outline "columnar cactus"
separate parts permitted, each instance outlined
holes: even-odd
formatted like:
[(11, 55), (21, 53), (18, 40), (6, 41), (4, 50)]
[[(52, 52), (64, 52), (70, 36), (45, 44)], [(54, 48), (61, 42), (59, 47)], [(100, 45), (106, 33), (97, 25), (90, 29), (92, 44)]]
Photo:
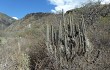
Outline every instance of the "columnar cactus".
[[(64, 19), (64, 15), (62, 12), (62, 20), (61, 20), (59, 25), (58, 28), (59, 29), (54, 29), (54, 26), (53, 25), (49, 26), (47, 23), (47, 40), (46, 44), (47, 46), (48, 52), (54, 56), (56, 58), (54, 58), (56, 61), (56, 67), (59, 67), (58, 70), (62, 70), (62, 66), (66, 66), (69, 70), (71, 70), (71, 68), (72, 62), (75, 56), (78, 55), (78, 56), (83, 55), (84, 55), (86, 50), (85, 46), (86, 48), (85, 33), (85, 28), (84, 19), (82, 15), (82, 22), (78, 24), (73, 23), (73, 17), (71, 16), (70, 15), (69, 20), (65, 18)], [(76, 43), (76, 41), (79, 42), (79, 46), (78, 43)], [(67, 24), (66, 22), (67, 20)]]

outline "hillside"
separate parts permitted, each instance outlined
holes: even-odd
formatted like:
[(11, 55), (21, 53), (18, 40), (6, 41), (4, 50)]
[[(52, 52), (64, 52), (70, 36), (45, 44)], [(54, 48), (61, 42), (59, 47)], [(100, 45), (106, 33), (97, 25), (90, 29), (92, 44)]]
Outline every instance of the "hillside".
[(1, 13), (0, 14), (0, 29), (4, 29), (10, 25), (16, 20), (14, 19), (13, 18), (8, 16), (8, 15)]
[[(2, 43), (1, 45), (6, 47), (4, 51), (1, 52), (4, 52), (2, 53), (6, 52), (5, 50), (9, 49), (11, 51), (7, 51), (7, 53), (13, 54), (12, 57), (14, 57), (15, 61), (17, 59), (14, 55), (13, 53), (14, 51), (16, 55), (16, 52), (18, 56), (19, 55), (21, 58), (22, 56), (22, 54), (29, 54), (27, 55), (31, 58), (29, 60), (26, 56), (26, 60), (27, 58), (30, 62), (30, 65), (32, 65), (31, 68), (33, 69), (35, 66), (35, 62), (41, 60), (41, 58), (46, 57), (47, 55), (47, 54), (43, 52), (47, 51), (45, 49), (45, 44), (44, 39), (45, 41), (45, 36), (46, 32), (45, 31), (46, 27), (45, 27), (47, 23), (56, 25), (57, 27), (57, 22), (58, 24), (60, 20), (58, 19), (61, 19), (61, 16), (56, 14), (46, 13), (31, 13), (33, 14), (28, 14), (23, 18), (20, 20), (18, 20), (16, 21), (7, 28), (6, 28), (2, 34), (0, 40), (1, 38), (1, 43)], [(19, 49), (18, 51), (19, 47), (18, 49), (19, 46), (18, 43), (20, 44), (20, 48), (22, 49), (20, 53), (20, 56), (18, 53)], [(3, 65), (5, 64), (5, 61), (1, 59), (0, 62), (1, 60), (4, 64)], [(22, 61), (17, 61), (18, 63), (22, 65), (20, 62)], [(11, 70), (13, 70), (13, 67), (15, 66), (10, 67)], [(39, 52), (40, 54), (41, 52), (41, 55), (43, 54), (44, 56), (40, 56)], [(11, 58), (8, 55), (6, 56), (9, 58)], [(2, 70), (4, 68), (3, 66)], [(12, 62), (14, 61), (9, 61)], [(3, 49), (2, 47), (1, 49)], [(6, 55), (5, 53), (4, 55)], [(24, 56), (23, 58), (25, 58)], [(9, 45), (11, 46), (8, 46)]]
[[(34, 25), (36, 26), (41, 25), (45, 25), (43, 24), (48, 22), (51, 23), (55, 23), (55, 25), (58, 21), (57, 20), (61, 18), (61, 17), (54, 14), (48, 13), (43, 13), (39, 12), (41, 13), (32, 13), (28, 14), (20, 20), (17, 21), (13, 23), (10, 27), (5, 30), (10, 31), (19, 31), (24, 29), (28, 27), (29, 27), (29, 25), (35, 26)], [(52, 19), (53, 20), (50, 19), (51, 17)], [(58, 17), (58, 18), (57, 19), (57, 17)], [(55, 19), (55, 20), (54, 21), (54, 19)]]
[[(93, 44), (97, 44), (97, 46), (100, 45), (106, 46), (106, 47), (110, 45), (109, 43), (110, 39), (109, 40), (110, 36), (110, 31), (109, 33), (110, 29), (109, 31), (110, 25), (109, 21), (110, 23), (110, 17), (109, 19), (110, 15), (110, 5), (90, 5), (90, 7), (85, 7), (87, 6), (77, 9), (76, 9), (72, 11), (73, 10), (66, 12), (72, 14), (75, 16), (75, 17), (73, 21), (74, 21), (74, 23), (78, 21), (80, 21), (81, 16), (78, 16), (82, 14), (84, 19), (84, 22), (86, 26), (86, 31), (89, 38)], [(77, 17), (79, 18), (76, 18)]]
[(0, 36), (0, 51), (1, 49), (0, 58), (1, 65), (0, 68), (2, 70), (110, 70), (110, 4), (106, 5), (94, 4), (87, 4), (82, 7), (67, 11), (65, 14), (61, 14), (43, 13), (31, 13), (26, 15), (26, 16), (19, 20), (15, 21), (9, 17), (8, 16), (0, 15), (0, 18), (7, 20), (5, 21), (1, 20), (0, 22), (4, 23), (6, 25), (10, 25), (4, 30), (2, 32)]

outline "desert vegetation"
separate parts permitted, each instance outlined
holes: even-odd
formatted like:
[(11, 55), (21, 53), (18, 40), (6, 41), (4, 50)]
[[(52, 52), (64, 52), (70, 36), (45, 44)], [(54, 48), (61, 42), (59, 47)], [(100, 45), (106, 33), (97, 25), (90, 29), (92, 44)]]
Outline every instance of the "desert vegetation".
[[(0, 31), (0, 70), (110, 70), (110, 4), (105, 5), (107, 4), (102, 5), (98, 2), (99, 3), (93, 3), (87, 4), (82, 7), (67, 11), (65, 14), (62, 12), (58, 14), (48, 13), (32, 13), (27, 15), (23, 18), (19, 20), (16, 20), (12, 19), (12, 21), (9, 21), (9, 25), (6, 25), (6, 27)], [(7, 21), (8, 23), (8, 18)]]

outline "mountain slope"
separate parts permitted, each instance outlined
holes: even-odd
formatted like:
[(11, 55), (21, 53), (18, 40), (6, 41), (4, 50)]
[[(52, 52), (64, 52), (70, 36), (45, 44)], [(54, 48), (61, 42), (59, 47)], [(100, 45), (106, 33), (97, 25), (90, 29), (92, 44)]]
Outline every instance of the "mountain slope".
[(1, 13), (0, 14), (0, 29), (4, 29), (10, 25), (16, 20), (14, 19), (13, 18), (8, 16), (8, 15)]
[(46, 24), (49, 24), (47, 23), (52, 24), (53, 24), (57, 26), (57, 24), (61, 21), (58, 19), (61, 19), (61, 15), (54, 14), (48, 13), (35, 13), (33, 14), (32, 12), (31, 14), (27, 14), (24, 18), (13, 23), (12, 25), (5, 29), (6, 32), (10, 32), (11, 33), (12, 32), (18, 36), (29, 37), (27, 36), (32, 37), (34, 36), (38, 38), (45, 38), (40, 36), (42, 36), (41, 33), (45, 34), (45, 28)]

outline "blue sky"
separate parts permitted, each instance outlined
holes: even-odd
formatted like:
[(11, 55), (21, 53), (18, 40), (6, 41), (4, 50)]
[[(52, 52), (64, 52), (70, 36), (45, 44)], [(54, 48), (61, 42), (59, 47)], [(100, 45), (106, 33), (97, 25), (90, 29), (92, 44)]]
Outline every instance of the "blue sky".
[(27, 13), (38, 12), (51, 12), (51, 9), (54, 8), (54, 5), (51, 5), (48, 0), (0, 0), (0, 12), (4, 13), (12, 17), (16, 17), (20, 18), (24, 17)]
[[(73, 9), (77, 7), (79, 7), (82, 5), (80, 4), (86, 3), (89, 1), (87, 0), (0, 0), (0, 12), (4, 13), (12, 17), (16, 17), (20, 19), (21, 18), (25, 16), (26, 14), (36, 12), (52, 12), (57, 13), (55, 12), (62, 10), (63, 8), (65, 12), (68, 10)], [(103, 0), (101, 3), (103, 4), (108, 3), (110, 3), (110, 0)], [(98, 0), (93, 0), (96, 1)]]

